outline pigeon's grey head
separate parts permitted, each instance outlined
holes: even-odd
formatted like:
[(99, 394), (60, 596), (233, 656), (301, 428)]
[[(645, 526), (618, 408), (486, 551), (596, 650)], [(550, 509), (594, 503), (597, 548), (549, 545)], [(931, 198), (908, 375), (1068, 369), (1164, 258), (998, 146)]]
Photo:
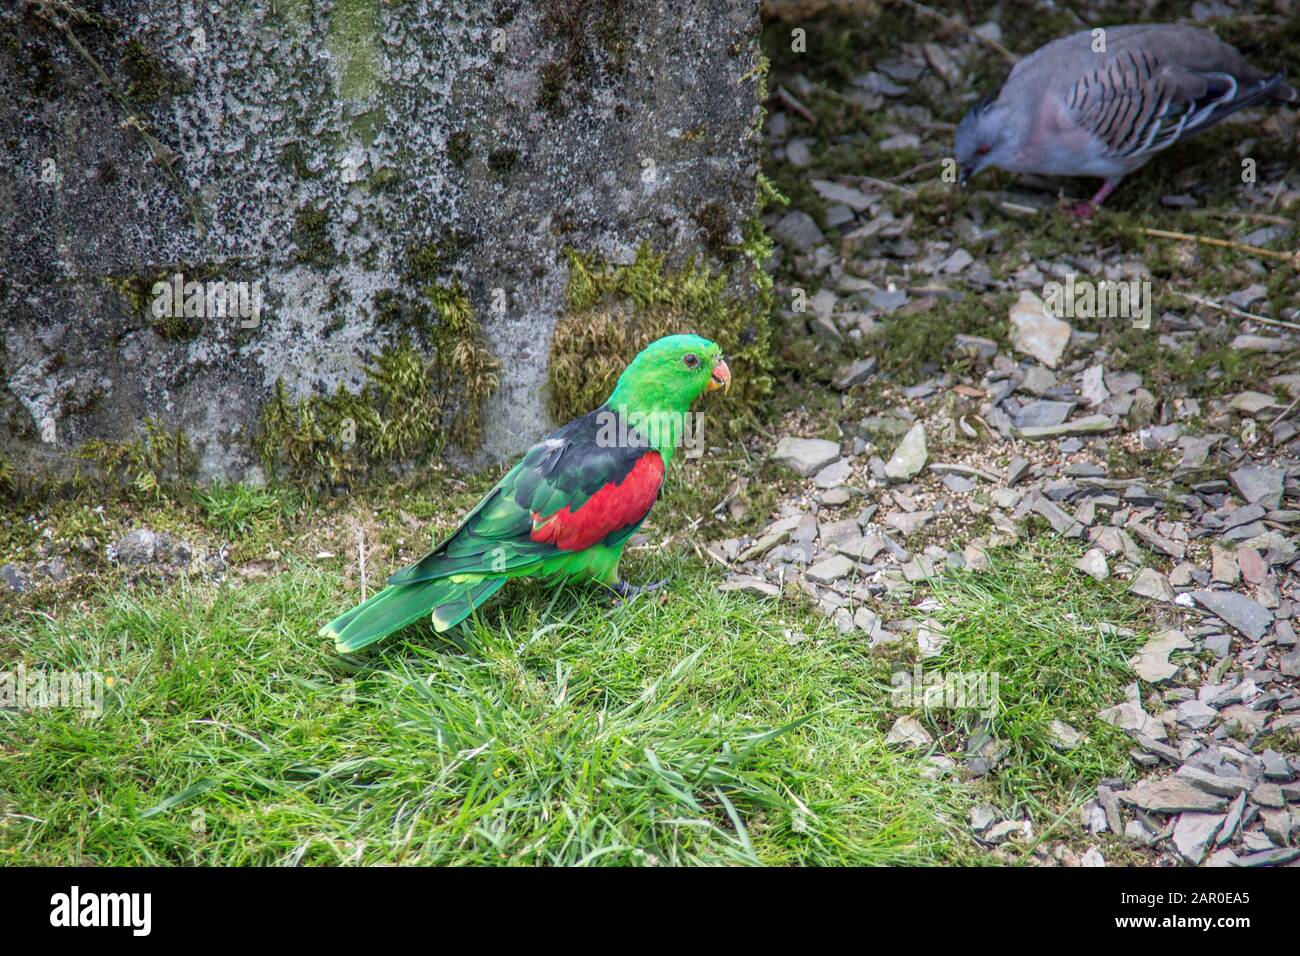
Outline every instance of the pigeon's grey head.
[(1017, 139), (1010, 111), (996, 100), (996, 94), (991, 94), (975, 104), (957, 126), (955, 137), (956, 160), (959, 170), (959, 183), (964, 186), (970, 178), (989, 166), (1008, 167), (1017, 149)]

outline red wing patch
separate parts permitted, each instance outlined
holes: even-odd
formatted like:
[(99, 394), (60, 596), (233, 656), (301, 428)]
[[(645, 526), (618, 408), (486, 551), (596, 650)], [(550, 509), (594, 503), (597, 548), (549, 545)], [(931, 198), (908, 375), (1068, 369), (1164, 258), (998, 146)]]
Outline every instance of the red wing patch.
[(532, 514), (534, 528), (529, 537), (535, 542), (552, 543), (560, 550), (579, 551), (594, 545), (611, 533), (640, 521), (648, 512), (659, 494), (665, 471), (662, 457), (652, 449), (642, 456), (619, 484), (605, 484), (574, 512), (567, 505), (547, 518)]

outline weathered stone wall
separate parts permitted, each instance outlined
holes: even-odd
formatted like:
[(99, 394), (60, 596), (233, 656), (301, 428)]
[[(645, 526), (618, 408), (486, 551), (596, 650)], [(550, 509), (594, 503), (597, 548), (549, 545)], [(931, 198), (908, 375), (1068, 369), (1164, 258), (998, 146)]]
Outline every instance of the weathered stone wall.
[[(256, 476), (254, 443), (264, 403), (281, 380), (291, 398), (360, 388), (373, 355), (407, 335), (424, 356), (483, 346), (499, 366), (499, 381), (486, 400), (482, 441), (452, 439), (452, 460), (501, 458), (527, 445), (548, 427), (543, 389), (552, 330), (564, 303), (568, 269), (564, 246), (627, 263), (643, 241), (682, 258), (709, 241), (738, 243), (754, 209), (758, 110), (757, 4), (727, 0), (550, 0), (464, 4), (447, 0), (88, 0), (36, 3), (20, 0), (0, 17), (0, 324), (1, 332), (0, 453), (20, 465), (61, 459), (93, 439), (131, 440), (149, 418), (186, 431), (203, 475)], [(257, 282), (265, 302), (258, 318), (156, 315), (153, 284), (179, 272), (188, 280)], [(448, 422), (463, 413), (468, 389), (452, 380), (442, 413)]]

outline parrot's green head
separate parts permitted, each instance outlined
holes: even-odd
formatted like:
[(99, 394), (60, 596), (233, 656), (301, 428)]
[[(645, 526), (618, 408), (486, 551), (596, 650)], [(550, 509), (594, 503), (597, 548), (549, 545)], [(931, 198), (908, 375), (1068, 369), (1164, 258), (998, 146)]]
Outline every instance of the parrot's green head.
[(703, 392), (730, 386), (731, 374), (718, 345), (710, 340), (691, 334), (665, 336), (651, 343), (637, 355), (621, 375), (607, 403), (611, 407), (625, 406), (636, 411), (686, 411)]
[(692, 403), (705, 392), (730, 387), (731, 375), (718, 344), (694, 334), (680, 334), (661, 338), (651, 343), (636, 356), (620, 377), (606, 404), (634, 425), (667, 461), (684, 439), (700, 433), (686, 419)]

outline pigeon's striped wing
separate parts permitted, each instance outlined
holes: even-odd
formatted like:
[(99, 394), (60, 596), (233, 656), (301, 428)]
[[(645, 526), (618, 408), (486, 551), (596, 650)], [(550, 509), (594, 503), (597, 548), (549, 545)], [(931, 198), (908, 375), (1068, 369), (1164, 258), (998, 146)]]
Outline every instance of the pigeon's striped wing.
[(531, 449), (468, 516), (456, 532), (417, 563), (391, 576), (390, 585), (434, 580), (455, 574), (524, 572), (550, 558), (601, 544), (615, 546), (626, 540), (644, 520), (660, 493), (665, 470), (662, 458), (633, 428), (609, 424), (614, 413), (603, 407), (568, 424)]
[(1121, 50), (1097, 69), (1084, 75), (1067, 90), (1065, 104), (1079, 126), (1091, 132), (1110, 156), (1138, 159), (1168, 148), (1182, 138), (1207, 128), (1230, 114), (1268, 98), (1283, 84), (1282, 74), (1249, 81), (1221, 71), (1198, 71), (1159, 61), (1158, 56), (1138, 47)]

